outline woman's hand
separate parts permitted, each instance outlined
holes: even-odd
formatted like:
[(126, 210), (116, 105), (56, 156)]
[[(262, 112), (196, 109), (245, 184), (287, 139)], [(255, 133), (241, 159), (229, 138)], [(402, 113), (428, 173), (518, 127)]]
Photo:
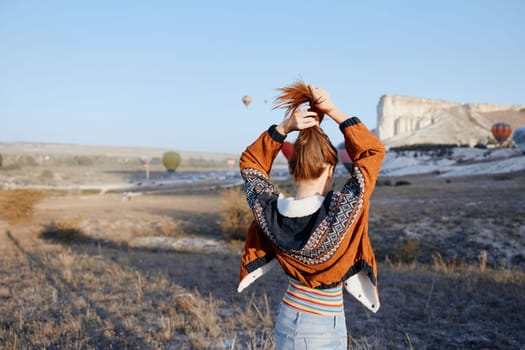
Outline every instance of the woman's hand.
[(291, 132), (305, 129), (316, 126), (319, 126), (319, 122), (313, 117), (317, 116), (317, 113), (308, 110), (309, 106), (304, 106), (295, 110), (293, 114), (288, 118), (282, 121), (277, 127), (277, 131), (283, 135), (286, 135)]
[(327, 91), (321, 88), (316, 88), (311, 84), (308, 86), (312, 94), (313, 100), (313, 107), (318, 110), (326, 114), (332, 118), (336, 123), (340, 124), (344, 122), (349, 117), (341, 111), (333, 104)]
[(311, 92), (313, 99), (313, 107), (318, 110), (324, 113), (329, 115), (335, 109), (335, 105), (331, 101), (330, 97), (327, 91), (321, 88), (316, 88), (311, 84), (308, 86)]

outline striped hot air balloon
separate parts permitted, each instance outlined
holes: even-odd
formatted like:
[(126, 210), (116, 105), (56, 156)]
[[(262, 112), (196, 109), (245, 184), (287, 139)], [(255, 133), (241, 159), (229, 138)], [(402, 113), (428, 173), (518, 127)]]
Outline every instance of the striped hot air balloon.
[(494, 124), (491, 129), (492, 134), (497, 141), (501, 144), (507, 140), (512, 134), (512, 129), (510, 125), (506, 123), (499, 122), (499, 123)]

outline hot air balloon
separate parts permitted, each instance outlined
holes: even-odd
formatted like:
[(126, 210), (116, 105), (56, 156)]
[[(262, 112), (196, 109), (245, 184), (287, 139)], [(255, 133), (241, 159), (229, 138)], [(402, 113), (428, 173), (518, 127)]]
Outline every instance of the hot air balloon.
[(287, 142), (289, 141), (284, 141), (282, 147), (281, 146), (281, 151), (287, 160), (290, 160), (291, 157), (293, 152), (293, 147), (294, 147), (293, 143)]
[(142, 155), (139, 160), (142, 166), (147, 167), (149, 166), (152, 160), (151, 157), (143, 156)]
[(525, 156), (525, 126), (514, 129), (513, 140), (516, 145)]
[(347, 152), (344, 141), (337, 146), (338, 154), (338, 156), (340, 160), (348, 171), (350, 172), (351, 170), (352, 165), (352, 161)]
[(250, 105), (251, 101), (252, 100), (250, 96), (246, 95), (244, 97), (243, 95), (242, 101), (247, 108)]
[(162, 161), (163, 164), (169, 173), (174, 173), (176, 169), (180, 164), (181, 160), (180, 154), (174, 151), (168, 151), (163, 154)]
[(152, 160), (152, 157), (142, 156), (139, 160), (141, 164), (146, 170), (146, 179), (149, 180), (149, 172), (150, 164)]
[(230, 169), (235, 165), (235, 161), (236, 159), (234, 157), (230, 156), (226, 159), (227, 164)]
[(502, 123), (501, 122), (494, 124), (491, 129), (492, 134), (497, 141), (501, 144), (507, 140), (512, 134), (512, 129), (510, 125), (506, 123)]

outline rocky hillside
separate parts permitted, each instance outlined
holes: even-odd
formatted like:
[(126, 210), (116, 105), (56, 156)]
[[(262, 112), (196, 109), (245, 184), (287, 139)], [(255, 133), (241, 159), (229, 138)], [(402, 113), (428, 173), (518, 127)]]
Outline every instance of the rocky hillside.
[(455, 103), (446, 101), (403, 96), (383, 95), (380, 99), (377, 109), (378, 122), (377, 127), (377, 134), (386, 146), (391, 147), (416, 144), (463, 144), (474, 145), (479, 143), (486, 144), (492, 140), (491, 127), (496, 122), (507, 122), (514, 128), (525, 125), (525, 105), (466, 104)]

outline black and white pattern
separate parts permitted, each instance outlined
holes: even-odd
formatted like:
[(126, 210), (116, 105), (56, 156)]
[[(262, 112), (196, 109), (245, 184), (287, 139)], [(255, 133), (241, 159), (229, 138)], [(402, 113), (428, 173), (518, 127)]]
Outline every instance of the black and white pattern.
[(248, 168), (243, 170), (241, 174), (245, 181), (245, 187), (248, 203), (254, 213), (254, 217), (261, 231), (285, 253), (307, 265), (314, 265), (322, 263), (330, 259), (335, 253), (344, 239), (349, 229), (362, 209), (364, 201), (364, 178), (359, 168), (354, 164), (353, 176), (349, 179), (340, 192), (333, 192), (330, 198), (327, 214), (316, 227), (314, 227), (305, 244), (300, 249), (294, 249), (286, 245), (276, 237), (267, 218), (269, 217), (265, 211), (274, 209), (267, 203), (278, 198), (279, 191), (269, 180), (266, 175), (254, 169)]

